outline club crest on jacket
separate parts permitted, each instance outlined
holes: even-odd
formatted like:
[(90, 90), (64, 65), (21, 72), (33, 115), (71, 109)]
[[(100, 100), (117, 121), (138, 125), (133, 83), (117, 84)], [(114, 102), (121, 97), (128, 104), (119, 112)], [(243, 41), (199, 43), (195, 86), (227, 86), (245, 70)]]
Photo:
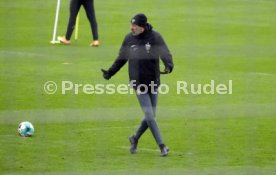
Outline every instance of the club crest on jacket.
[(150, 52), (151, 46), (148, 41), (145, 45), (145, 48), (148, 54)]

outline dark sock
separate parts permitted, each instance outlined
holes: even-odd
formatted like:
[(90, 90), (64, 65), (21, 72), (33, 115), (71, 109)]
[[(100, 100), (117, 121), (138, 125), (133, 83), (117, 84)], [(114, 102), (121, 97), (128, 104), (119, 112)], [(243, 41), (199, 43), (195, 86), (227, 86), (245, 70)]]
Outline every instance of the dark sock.
[(159, 148), (162, 149), (165, 147), (165, 144), (159, 144)]

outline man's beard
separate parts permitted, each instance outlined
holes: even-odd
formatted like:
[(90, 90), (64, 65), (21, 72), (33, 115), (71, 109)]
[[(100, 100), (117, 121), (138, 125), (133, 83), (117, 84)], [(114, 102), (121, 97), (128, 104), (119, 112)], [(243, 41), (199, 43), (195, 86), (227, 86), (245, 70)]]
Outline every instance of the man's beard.
[(142, 33), (144, 33), (142, 31), (134, 32), (133, 30), (131, 31), (133, 36), (137, 36), (141, 34)]

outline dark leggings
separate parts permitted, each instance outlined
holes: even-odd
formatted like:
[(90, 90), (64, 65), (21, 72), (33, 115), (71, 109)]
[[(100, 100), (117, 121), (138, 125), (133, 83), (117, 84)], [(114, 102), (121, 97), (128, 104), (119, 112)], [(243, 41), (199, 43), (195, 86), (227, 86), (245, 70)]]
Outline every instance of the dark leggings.
[(94, 8), (94, 0), (71, 0), (70, 3), (70, 16), (67, 28), (66, 37), (67, 40), (70, 40), (72, 34), (75, 27), (76, 22), (76, 18), (80, 9), (81, 5), (83, 5), (86, 12), (87, 17), (90, 23), (93, 39), (94, 40), (98, 40), (98, 30), (96, 18)]
[(135, 134), (136, 139), (139, 140), (139, 139), (145, 131), (149, 128), (153, 135), (157, 144), (163, 144), (163, 140), (162, 140), (160, 132), (155, 118), (156, 112), (156, 108), (158, 97), (158, 93), (154, 94), (150, 92), (149, 92), (145, 94), (137, 94), (137, 97), (141, 107), (144, 113), (144, 117), (140, 125), (137, 129), (137, 130)]

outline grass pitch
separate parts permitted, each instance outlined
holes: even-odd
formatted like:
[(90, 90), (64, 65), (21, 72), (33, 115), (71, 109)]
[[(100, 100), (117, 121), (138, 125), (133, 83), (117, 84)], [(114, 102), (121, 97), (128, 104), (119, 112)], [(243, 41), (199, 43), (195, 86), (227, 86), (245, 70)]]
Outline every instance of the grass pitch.
[[(72, 46), (53, 45), (49, 43), (52, 38), (56, 1), (13, 0), (8, 2), (0, 2), (0, 63), (0, 174), (196, 174), (227, 174), (231, 175), (258, 174), (273, 175), (276, 170), (276, 66), (276, 43), (275, 2), (268, 0), (239, 0), (209, 0), (175, 0), (167, 1), (161, 0), (145, 1), (95, 1), (101, 45), (99, 48), (90, 48), (91, 36), (90, 28), (83, 9), (81, 9), (79, 28), (79, 38), (76, 42), (72, 37)], [(115, 59), (124, 36), (129, 30), (130, 17), (139, 12), (146, 13), (151, 24), (163, 35), (174, 57), (175, 67), (173, 74), (162, 76), (162, 82), (170, 86), (170, 94), (160, 95), (157, 113), (157, 117), (164, 140), (171, 150), (169, 156), (165, 158), (159, 157), (159, 152), (149, 131), (144, 135), (139, 144), (139, 152), (135, 156), (128, 153), (128, 136), (134, 132), (143, 116), (135, 95), (89, 95), (82, 93), (75, 95), (73, 91), (63, 95), (59, 91), (52, 95), (45, 94), (43, 87), (44, 83), (51, 80), (59, 83), (64, 80), (80, 84), (128, 83), (127, 66), (108, 82), (103, 79), (99, 68), (108, 68)], [(208, 83), (211, 79), (223, 84), (233, 79), (233, 95), (194, 95), (176, 94), (176, 81), (185, 81), (192, 83)], [(24, 120), (30, 120), (35, 126), (35, 135), (31, 138), (20, 138), (16, 132), (18, 124)], [(58, 35), (64, 35), (68, 18), (69, 1), (62, 0), (59, 22)]]

